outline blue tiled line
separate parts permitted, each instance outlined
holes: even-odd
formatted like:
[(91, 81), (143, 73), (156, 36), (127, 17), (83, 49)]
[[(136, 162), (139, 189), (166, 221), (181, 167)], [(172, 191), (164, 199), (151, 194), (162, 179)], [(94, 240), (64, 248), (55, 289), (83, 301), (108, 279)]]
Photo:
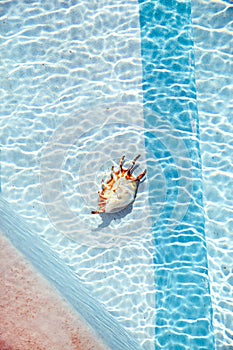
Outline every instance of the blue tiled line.
[[(212, 312), (208, 278), (208, 272), (204, 226), (200, 156), (198, 136), (198, 122), (193, 57), (193, 45), (190, 33), (191, 24), (190, 13), (190, 3), (186, 1), (161, 0), (149, 1), (139, 0), (143, 74), (144, 111), (145, 125), (148, 130), (145, 136), (147, 154), (150, 164), (152, 157), (158, 163), (166, 181), (165, 202), (159, 214), (155, 209), (160, 198), (156, 197), (156, 168), (149, 164), (148, 171), (150, 203), (153, 219), (153, 229), (155, 240), (155, 252), (156, 316), (155, 324), (156, 342), (156, 349), (171, 350), (175, 349), (214, 350), (214, 342), (212, 326)], [(179, 165), (172, 155), (173, 147), (177, 147), (180, 141), (181, 146)], [(181, 207), (188, 207), (180, 216), (176, 203), (179, 197)], [(174, 186), (183, 191), (183, 198), (174, 190)], [(188, 188), (190, 193), (184, 193)], [(183, 161), (184, 167), (179, 166)]]
[(75, 272), (64, 263), (54, 251), (35, 233), (28, 226), (26, 222), (15, 212), (4, 198), (0, 194), (0, 229), (10, 241), (30, 262), (60, 293), (95, 331), (104, 342), (108, 345), (109, 349), (118, 350), (142, 350), (140, 346), (133, 338), (96, 299), (93, 298), (88, 290), (80, 280)]

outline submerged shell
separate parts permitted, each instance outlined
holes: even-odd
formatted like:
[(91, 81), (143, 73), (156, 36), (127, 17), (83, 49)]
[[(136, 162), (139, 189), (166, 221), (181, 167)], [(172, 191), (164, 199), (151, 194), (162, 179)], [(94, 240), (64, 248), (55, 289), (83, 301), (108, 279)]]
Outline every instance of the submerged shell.
[(140, 181), (146, 174), (146, 170), (136, 177), (133, 176), (131, 172), (132, 171), (136, 161), (140, 156), (139, 154), (132, 162), (132, 164), (126, 169), (123, 168), (124, 156), (120, 159), (119, 170), (114, 171), (114, 167), (112, 167), (111, 176), (110, 180), (104, 183), (102, 179), (102, 190), (99, 194), (98, 210), (91, 212), (94, 214), (108, 213), (112, 213), (117, 212), (125, 208), (134, 201), (136, 196), (138, 185)]

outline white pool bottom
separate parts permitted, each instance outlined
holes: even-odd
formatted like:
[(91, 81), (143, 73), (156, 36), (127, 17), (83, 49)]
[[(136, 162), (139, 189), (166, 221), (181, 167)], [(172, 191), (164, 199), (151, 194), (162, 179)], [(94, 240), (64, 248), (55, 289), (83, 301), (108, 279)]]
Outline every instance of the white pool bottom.
[[(3, 132), (1, 156), (2, 168), (2, 194), (5, 200), (12, 204), (16, 212), (28, 223), (32, 223), (32, 230), (42, 237), (68, 266), (75, 270), (99, 302), (104, 304), (107, 310), (132, 334), (136, 341), (149, 350), (154, 348), (155, 293), (154, 286), (154, 271), (152, 259), (153, 241), (148, 205), (144, 205), (147, 197), (138, 193), (138, 200), (135, 204), (136, 211), (131, 214), (130, 222), (137, 239), (122, 247), (120, 242), (110, 245), (114, 248), (103, 249), (106, 242), (102, 236), (102, 246), (95, 244), (99, 241), (93, 231), (92, 236), (78, 234), (77, 240), (69, 240), (65, 234), (66, 212), (60, 219), (63, 229), (58, 233), (56, 225), (58, 221), (48, 218), (48, 211), (41, 195), (41, 186), (47, 183), (41, 184), (41, 160), (45, 150), (45, 146), (55, 131), (70, 117), (74, 123), (71, 129), (78, 125), (80, 129), (66, 155), (62, 164), (61, 176), (65, 185), (67, 179), (73, 190), (69, 192), (66, 186), (62, 187), (60, 193), (65, 193), (68, 206), (77, 213), (81, 209), (81, 215), (86, 223), (88, 216), (96, 227), (101, 224), (101, 219), (90, 214), (97, 202), (97, 193), (102, 174), (111, 168), (113, 162), (117, 163), (124, 152), (128, 160), (141, 153), (142, 166), (145, 159), (144, 139), (132, 137), (132, 133), (111, 133), (111, 127), (114, 123), (131, 125), (131, 130), (135, 127), (142, 127), (144, 123), (142, 96), (142, 83), (140, 33), (138, 4), (136, 0), (127, 1), (127, 6), (123, 0), (91, 1), (84, 0), (68, 7), (63, 2), (43, 1), (34, 4), (18, 3), (18, 6), (5, 1), (5, 25), (3, 30), (4, 44), (1, 48), (0, 56), (5, 63), (0, 69), (3, 78), (2, 87), (5, 91), (0, 97), (2, 109), (1, 128)], [(82, 159), (75, 157), (80, 135), (83, 135)], [(112, 232), (118, 232), (122, 224), (118, 219), (112, 221)], [(121, 114), (122, 104), (135, 109), (135, 113)], [(140, 226), (134, 219), (137, 209), (141, 214)], [(95, 110), (93, 115), (86, 120), (83, 113)], [(128, 231), (126, 222), (122, 235), (123, 239), (127, 238)], [(93, 138), (93, 130), (101, 132), (98, 140)], [(90, 198), (92, 205), (87, 214), (86, 205)], [(119, 112), (114, 120), (113, 106)], [(146, 183), (140, 189), (146, 192)], [(82, 221), (79, 227), (79, 233), (82, 231)], [(81, 178), (81, 188), (77, 181)], [(90, 177), (89, 172), (95, 175)], [(54, 166), (58, 164), (55, 159)]]

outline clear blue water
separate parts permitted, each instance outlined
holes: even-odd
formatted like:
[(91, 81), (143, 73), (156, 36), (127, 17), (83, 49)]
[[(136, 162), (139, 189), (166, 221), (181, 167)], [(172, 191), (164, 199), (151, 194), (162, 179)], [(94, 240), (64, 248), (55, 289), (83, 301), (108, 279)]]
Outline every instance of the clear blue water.
[(195, 48), (197, 98), (199, 115), (201, 148), (203, 171), (203, 184), (205, 215), (205, 226), (209, 266), (208, 270), (210, 281), (213, 310), (213, 322), (215, 335), (216, 349), (231, 349), (233, 342), (232, 275), (233, 270), (232, 259), (232, 219), (233, 215), (232, 200), (232, 166), (233, 162), (232, 153), (232, 117), (233, 113), (232, 98), (233, 53), (233, 10), (232, 1), (205, 2), (201, 1), (192, 1), (193, 31)]
[[(229, 263), (220, 278), (213, 259), (221, 261), (220, 252), (211, 234), (213, 205), (215, 199), (210, 196), (213, 185), (206, 169), (210, 158), (219, 149), (209, 150), (215, 120), (210, 113), (207, 123), (205, 117), (216, 90), (204, 89), (205, 82), (202, 78), (208, 64), (204, 47), (206, 28), (200, 26), (207, 22), (200, 11), (203, 2), (193, 3), (194, 33), (191, 24), (191, 4), (183, 1), (159, 1), (155, 2), (110, 0), (104, 1), (85, 1), (80, 2), (64, 1), (1, 1), (1, 88), (1, 195), (0, 199), (1, 229), (11, 240), (66, 298), (81, 315), (94, 327), (111, 349), (125, 349), (213, 349), (211, 318), (212, 309), (209, 291), (204, 221), (206, 223), (215, 330), (217, 349), (230, 344), (231, 335), (229, 326), (231, 317), (230, 301), (219, 310), (221, 295), (230, 292), (230, 252), (224, 251)], [(123, 153), (128, 160), (141, 153), (137, 174), (147, 166), (148, 174), (146, 180), (141, 184), (133, 207), (117, 215), (94, 216), (90, 213), (96, 206), (101, 178), (107, 175), (112, 165), (116, 165)], [(230, 5), (212, 3), (210, 18), (219, 19), (216, 31), (209, 30), (213, 47), (221, 34), (228, 36), (231, 29)], [(205, 209), (204, 213), (197, 102), (199, 106)], [(228, 90), (223, 88), (220, 101), (216, 102), (216, 111), (224, 105)], [(232, 144), (224, 125), (218, 117), (225, 144)], [(224, 233), (223, 248), (231, 242), (230, 225)], [(219, 296), (215, 290), (227, 275), (228, 280)], [(224, 66), (229, 68), (229, 58), (224, 45)], [(194, 67), (193, 36), (195, 40), (196, 71)], [(227, 320), (222, 316), (226, 307), (229, 312)], [(206, 129), (211, 120), (211, 131)]]
[[(200, 158), (198, 136), (197, 108), (195, 102), (196, 93), (195, 86), (193, 56), (190, 15), (191, 7), (187, 2), (158, 2), (156, 6), (152, 3), (142, 1), (141, 18), (144, 96), (144, 105), (148, 108), (144, 113), (146, 127), (151, 130), (154, 126), (155, 131), (146, 133), (146, 146), (149, 159), (154, 158), (161, 164), (166, 179), (167, 193), (164, 209), (160, 215), (153, 217), (153, 229), (155, 236), (155, 254), (154, 258), (155, 268), (156, 308), (155, 330), (156, 334), (156, 349), (179, 349), (212, 349), (214, 345), (211, 324), (211, 304), (208, 291), (207, 262), (204, 231), (204, 215), (202, 197)], [(156, 188), (156, 181), (149, 180), (149, 194)], [(152, 212), (157, 200), (153, 195), (150, 199)], [(154, 170), (149, 168), (151, 179)], [(159, 86), (155, 86), (155, 82), (159, 82)], [(161, 136), (166, 131), (166, 137)]]

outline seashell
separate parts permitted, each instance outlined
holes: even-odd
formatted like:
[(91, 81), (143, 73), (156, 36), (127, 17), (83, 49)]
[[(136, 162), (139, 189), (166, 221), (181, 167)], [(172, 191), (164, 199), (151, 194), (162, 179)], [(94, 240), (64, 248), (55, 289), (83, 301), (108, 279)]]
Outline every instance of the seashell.
[(121, 157), (119, 165), (119, 170), (115, 171), (113, 166), (111, 170), (110, 178), (105, 184), (102, 179), (102, 191), (98, 192), (99, 196), (98, 206), (98, 210), (92, 212), (92, 214), (110, 213), (114, 213), (120, 211), (128, 206), (128, 205), (133, 203), (136, 197), (137, 190), (141, 179), (145, 176), (147, 170), (145, 170), (135, 178), (132, 174), (132, 171), (136, 162), (140, 156), (139, 154), (138, 156), (134, 158), (131, 164), (128, 168), (123, 168), (123, 164), (125, 156)]

